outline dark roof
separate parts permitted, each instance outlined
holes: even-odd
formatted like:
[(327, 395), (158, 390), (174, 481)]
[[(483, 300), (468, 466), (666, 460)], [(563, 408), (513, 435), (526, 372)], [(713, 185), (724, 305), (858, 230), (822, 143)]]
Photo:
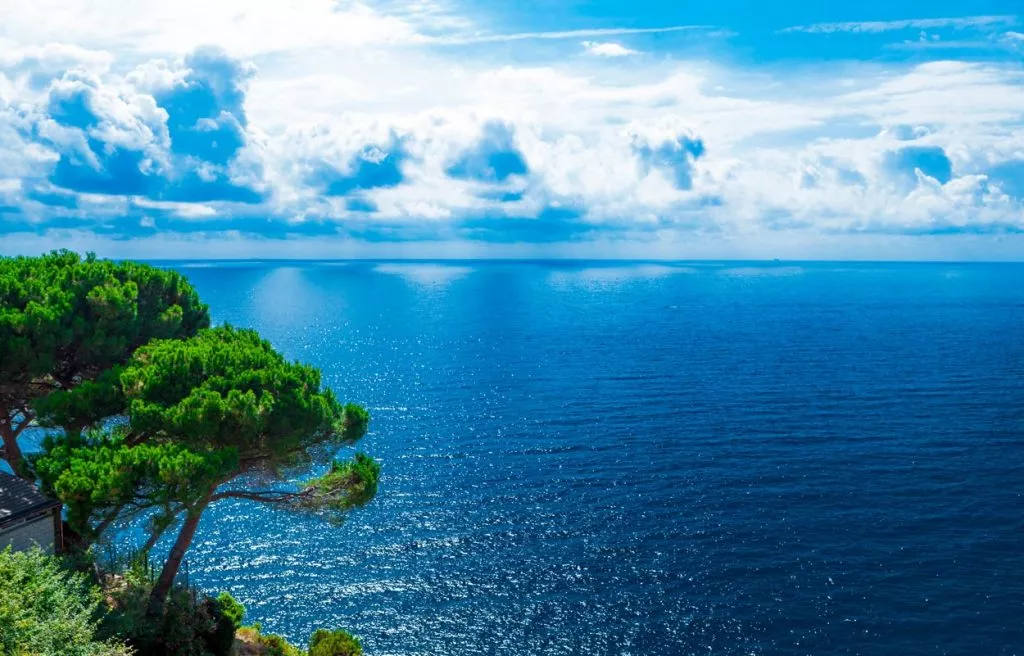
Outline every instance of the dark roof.
[(36, 487), (20, 478), (0, 472), (0, 526), (8, 522), (35, 511), (58, 507), (62, 504), (58, 502), (47, 498), (40, 493)]

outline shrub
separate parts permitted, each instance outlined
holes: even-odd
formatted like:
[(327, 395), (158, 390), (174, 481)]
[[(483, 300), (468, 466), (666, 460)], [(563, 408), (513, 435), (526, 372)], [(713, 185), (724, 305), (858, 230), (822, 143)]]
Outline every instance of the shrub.
[(168, 597), (162, 617), (155, 618), (147, 613), (149, 596), (152, 588), (151, 579), (133, 570), (126, 572), (121, 588), (110, 591), (115, 607), (104, 626), (106, 634), (120, 636), (140, 654), (155, 656), (230, 656), (237, 628), (245, 608), (225, 592), (217, 598), (207, 597), (196, 599), (191, 591), (181, 587), (173, 589)]
[(304, 656), (303, 652), (290, 644), (282, 637), (274, 634), (262, 634), (260, 624), (241, 628), (237, 634), (239, 641), (246, 647), (240, 653), (264, 656)]
[(222, 592), (216, 599), (208, 598), (204, 601), (207, 607), (206, 611), (213, 619), (214, 623), (213, 632), (206, 636), (207, 648), (213, 656), (230, 656), (235, 639), (236, 632), (241, 626), (245, 610), (243, 605), (236, 600), (228, 592)]
[(245, 612), (244, 606), (239, 602), (228, 592), (221, 592), (216, 599), (219, 606), (220, 613), (231, 621), (236, 630), (241, 628)]
[(309, 651), (309, 656), (362, 656), (363, 652), (362, 646), (359, 640), (345, 631), (341, 630), (331, 631), (319, 628), (312, 636)]
[(56, 557), (46, 555), (38, 549), (28, 552), (12, 552), (9, 548), (0, 552), (0, 654), (30, 654), (34, 656), (124, 656), (132, 653), (124, 644), (112, 640), (104, 641), (97, 638), (97, 624), (102, 610), (101, 595), (96, 587), (88, 585), (86, 575), (67, 571)]

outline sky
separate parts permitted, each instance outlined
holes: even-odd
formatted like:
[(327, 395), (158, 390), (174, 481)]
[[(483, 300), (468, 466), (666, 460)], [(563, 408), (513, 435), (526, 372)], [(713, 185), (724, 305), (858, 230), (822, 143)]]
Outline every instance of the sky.
[(1024, 12), (1019, 0), (862, 0), (854, 3), (675, 0), (366, 1), (330, 0), (96, 0), (8, 2), (0, 26), (0, 254), (18, 254), (67, 247), (113, 257), (165, 258), (534, 257), (693, 259), (739, 258), (1023, 260), (1024, 256)]

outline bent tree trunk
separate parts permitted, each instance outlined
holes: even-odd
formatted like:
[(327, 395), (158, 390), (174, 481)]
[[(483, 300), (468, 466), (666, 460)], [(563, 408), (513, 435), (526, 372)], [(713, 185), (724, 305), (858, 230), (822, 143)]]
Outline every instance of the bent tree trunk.
[(0, 436), (3, 446), (3, 457), (16, 475), (25, 480), (34, 482), (34, 477), (29, 469), (17, 440), (23, 429), (29, 424), (29, 420), (25, 417), (15, 429), (10, 419), (0, 419)]
[(209, 504), (213, 489), (205, 497), (188, 511), (183, 524), (155, 585), (151, 593), (149, 604), (150, 613), (156, 614), (162, 611), (165, 602), (180, 568), (185, 555), (193, 540), (203, 512)]

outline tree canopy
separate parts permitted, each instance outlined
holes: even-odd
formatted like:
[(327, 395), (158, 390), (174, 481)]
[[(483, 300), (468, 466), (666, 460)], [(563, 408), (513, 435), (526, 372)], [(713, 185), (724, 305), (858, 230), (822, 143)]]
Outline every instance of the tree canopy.
[[(278, 485), (254, 487), (253, 483), (279, 482), (284, 471), (329, 459), (339, 447), (355, 443), (365, 433), (370, 415), (356, 404), (341, 405), (330, 389), (322, 388), (320, 373), (315, 367), (288, 361), (255, 332), (224, 326), (205, 330), (188, 339), (155, 340), (137, 350), (128, 363), (102, 381), (114, 386), (101, 394), (123, 399), (124, 416), (117, 426), (50, 436), (36, 465), (45, 488), (67, 504), (69, 523), (78, 531), (96, 535), (123, 512), (152, 511), (154, 519), (149, 546), (180, 517), (184, 519), (153, 593), (154, 604), (160, 604), (168, 592), (206, 506), (222, 499), (243, 499), (338, 517), (370, 500), (376, 491), (380, 465), (362, 453), (347, 461), (332, 461), (325, 474), (284, 490)], [(45, 405), (48, 413), (40, 419), (54, 425), (79, 422), (80, 397), (97, 395), (102, 383), (55, 392)], [(243, 475), (251, 482), (234, 490), (222, 487)]]
[[(116, 262), (66, 251), (57, 251), (38, 257), (0, 257), (0, 437), (4, 443), (2, 456), (19, 476), (30, 477), (16, 439), (35, 417), (35, 403), (54, 391), (67, 390), (100, 377), (127, 360), (138, 347), (153, 339), (190, 337), (209, 325), (209, 312), (185, 277), (178, 273), (134, 262)], [(112, 388), (106, 384), (91, 389), (95, 395), (79, 405), (77, 420), (83, 426), (120, 409), (110, 407), (120, 399), (99, 394)]]

